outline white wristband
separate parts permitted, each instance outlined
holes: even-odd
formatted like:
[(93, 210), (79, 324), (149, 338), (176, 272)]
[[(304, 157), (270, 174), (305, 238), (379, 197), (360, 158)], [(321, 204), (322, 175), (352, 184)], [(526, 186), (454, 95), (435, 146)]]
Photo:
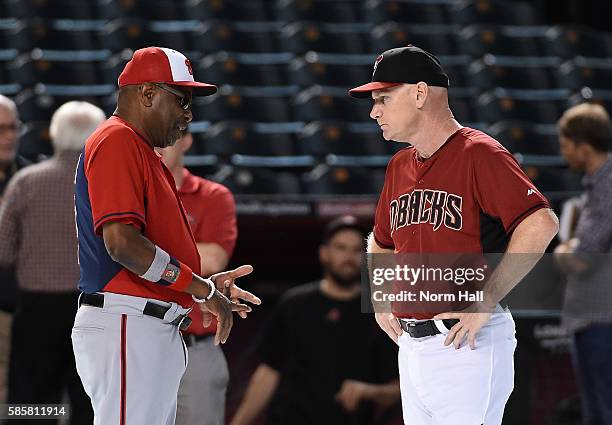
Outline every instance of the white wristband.
[(152, 282), (156, 282), (160, 280), (170, 261), (170, 255), (158, 246), (155, 246), (155, 256), (151, 264), (146, 272), (142, 275), (139, 276), (144, 279)]
[(204, 303), (212, 298), (216, 290), (216, 289), (215, 285), (213, 281), (209, 279), (204, 279), (204, 281), (208, 284), (210, 292), (209, 293), (206, 297), (201, 299), (196, 297), (192, 293), (192, 298), (194, 302), (199, 303)]

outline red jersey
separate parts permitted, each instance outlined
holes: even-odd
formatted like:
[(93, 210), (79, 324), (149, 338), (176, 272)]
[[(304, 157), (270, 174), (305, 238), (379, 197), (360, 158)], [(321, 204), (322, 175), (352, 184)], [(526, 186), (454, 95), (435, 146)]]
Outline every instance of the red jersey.
[(377, 244), (384, 248), (392, 249), (397, 253), (484, 253), (505, 251), (508, 239), (515, 227), (525, 218), (538, 209), (550, 207), (548, 202), (523, 172), (515, 158), (498, 142), (481, 131), (463, 127), (455, 133), (429, 158), (422, 160), (412, 146), (400, 151), (392, 158), (387, 167), (384, 186), (376, 210), (374, 233)]
[(108, 222), (120, 222), (138, 227), (145, 237), (199, 274), (200, 270), (200, 260), (195, 241), (189, 226), (186, 214), (179, 199), (171, 173), (161, 161), (161, 157), (138, 131), (118, 117), (111, 117), (96, 130), (88, 139), (80, 159), (76, 174), (76, 205), (81, 275), (79, 289), (87, 293), (103, 291), (175, 302), (189, 308), (193, 303), (191, 296), (183, 291), (192, 279), (181, 279), (171, 285), (150, 282), (139, 277), (111, 259), (106, 251), (102, 235), (103, 225)]
[[(186, 211), (188, 220), (196, 240), (199, 243), (215, 243), (221, 246), (231, 258), (236, 243), (237, 235), (236, 210), (233, 195), (224, 185), (192, 175), (187, 169), (183, 169), (183, 182), (178, 192)], [(192, 323), (186, 332), (198, 335), (211, 334), (216, 332), (216, 318), (211, 325), (205, 329), (202, 325), (202, 313), (196, 306), (190, 314)]]

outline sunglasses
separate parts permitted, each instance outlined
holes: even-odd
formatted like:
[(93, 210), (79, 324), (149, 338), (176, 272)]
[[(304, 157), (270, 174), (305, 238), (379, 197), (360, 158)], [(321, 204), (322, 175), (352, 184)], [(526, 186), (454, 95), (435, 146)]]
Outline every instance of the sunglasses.
[(170, 86), (163, 83), (152, 83), (156, 86), (176, 96), (178, 102), (180, 106), (183, 110), (189, 110), (192, 105), (192, 98), (190, 95), (186, 95), (182, 92), (178, 90), (173, 88)]

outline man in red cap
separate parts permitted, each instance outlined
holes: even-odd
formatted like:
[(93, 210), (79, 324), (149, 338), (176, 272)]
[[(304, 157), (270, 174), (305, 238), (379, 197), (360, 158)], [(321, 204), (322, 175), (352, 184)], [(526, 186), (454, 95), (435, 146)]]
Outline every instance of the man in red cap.
[[(391, 253), (427, 255), (435, 260), (435, 254), (450, 253), (476, 259), (484, 253), (506, 252), (503, 258), (485, 283), (480, 299), (470, 303), (467, 310), (450, 312), (427, 305), (430, 310), (418, 312), (422, 305), (395, 302), (385, 311), (377, 311), (376, 319), (380, 326), (399, 347), (399, 369), (404, 422), (411, 425), (451, 424), (456, 425), (501, 425), (505, 404), (513, 388), (513, 355), (516, 344), (513, 318), (497, 304), (532, 268), (557, 232), (558, 222), (546, 199), (526, 176), (513, 156), (495, 140), (480, 131), (462, 126), (455, 120), (448, 103), (449, 78), (435, 56), (414, 45), (387, 50), (376, 59), (371, 82), (350, 90), (350, 96), (373, 100), (370, 117), (378, 122), (384, 139), (410, 144), (390, 159), (376, 212), (374, 229), (368, 240), (368, 252), (373, 253)], [(461, 286), (464, 282), (451, 280), (449, 287)], [(418, 283), (421, 289), (428, 283), (422, 277)], [(394, 257), (400, 262), (407, 255)], [(370, 258), (374, 262), (385, 256)]]
[(192, 95), (210, 95), (216, 93), (216, 86), (195, 81), (189, 60), (179, 52), (167, 48), (150, 47), (136, 51), (119, 78), (118, 109), (88, 139), (77, 167), (75, 204), (79, 247), (80, 278), (78, 286), (82, 292), (72, 334), (77, 369), (94, 409), (94, 424), (174, 424), (179, 383), (187, 363), (187, 353), (179, 331), (189, 325), (188, 314), (193, 305), (217, 317), (218, 322), (215, 343), (224, 343), (228, 338), (233, 322), (232, 310), (245, 317), (251, 308), (236, 301), (240, 299), (259, 304), (260, 300), (254, 295), (235, 286), (234, 280), (253, 271), (251, 266), (242, 266), (234, 270), (215, 274), (208, 279), (200, 277), (200, 258), (186, 215), (178, 196), (172, 175), (154, 149), (173, 145), (192, 118), (191, 107)]

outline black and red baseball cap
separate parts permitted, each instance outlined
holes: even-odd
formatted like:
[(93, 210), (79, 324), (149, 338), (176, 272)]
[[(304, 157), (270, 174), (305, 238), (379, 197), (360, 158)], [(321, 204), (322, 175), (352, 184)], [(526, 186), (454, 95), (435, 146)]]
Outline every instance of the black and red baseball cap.
[(412, 45), (388, 50), (379, 55), (374, 64), (374, 69), (371, 82), (354, 88), (349, 91), (350, 95), (357, 98), (369, 98), (372, 91), (388, 88), (404, 84), (415, 84), (421, 81), (433, 86), (449, 88), (449, 79), (440, 62), (435, 56), (424, 50)]
[(195, 81), (193, 75), (193, 71), (191, 63), (183, 54), (173, 49), (158, 47), (147, 47), (135, 51), (131, 59), (126, 65), (118, 79), (118, 83), (119, 87), (130, 85), (135, 85), (147, 82), (165, 83), (170, 85), (188, 87), (193, 88), (193, 95), (200, 96), (205, 96), (214, 94), (218, 90), (215, 85)]

